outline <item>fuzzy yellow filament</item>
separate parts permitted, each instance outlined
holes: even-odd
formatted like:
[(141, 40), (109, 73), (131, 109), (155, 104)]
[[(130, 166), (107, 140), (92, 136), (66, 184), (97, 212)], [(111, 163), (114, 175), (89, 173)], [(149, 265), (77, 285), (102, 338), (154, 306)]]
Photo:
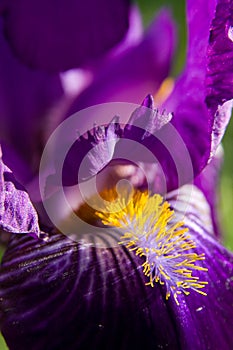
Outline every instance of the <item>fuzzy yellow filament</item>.
[(108, 201), (103, 208), (95, 211), (95, 216), (100, 219), (104, 225), (111, 226), (119, 229), (121, 233), (121, 238), (119, 244), (123, 244), (137, 255), (144, 258), (142, 264), (144, 274), (149, 278), (147, 285), (154, 286), (155, 281), (166, 286), (166, 300), (172, 295), (179, 306), (178, 295), (182, 293), (188, 295), (192, 289), (201, 294), (206, 295), (203, 289), (208, 282), (200, 281), (198, 276), (192, 274), (198, 271), (207, 271), (207, 269), (196, 262), (205, 260), (204, 254), (198, 254), (195, 252), (196, 244), (191, 238), (183, 222), (176, 220), (174, 211), (170, 207), (169, 203), (163, 200), (162, 196), (157, 194), (150, 196), (148, 192), (141, 192), (137, 190), (133, 190), (133, 192), (123, 191), (117, 196), (114, 190), (105, 191), (104, 196)]

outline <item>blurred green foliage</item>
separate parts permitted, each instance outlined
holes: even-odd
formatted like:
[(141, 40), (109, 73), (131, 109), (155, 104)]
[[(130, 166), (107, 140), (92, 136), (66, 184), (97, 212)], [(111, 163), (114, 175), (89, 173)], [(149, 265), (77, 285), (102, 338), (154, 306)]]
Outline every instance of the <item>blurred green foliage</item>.
[(180, 0), (176, 2), (173, 0), (137, 0), (136, 3), (138, 4), (142, 14), (144, 25), (148, 26), (153, 19), (155, 14), (163, 8), (169, 9), (176, 21), (177, 27), (177, 47), (176, 58), (174, 62), (173, 70), (173, 74), (177, 75), (181, 70), (185, 61), (187, 32), (186, 29), (185, 4), (185, 0)]
[(233, 149), (233, 118), (231, 121), (226, 131), (223, 141), (224, 152), (225, 154), (224, 158), (224, 162), (222, 170), (220, 188), (220, 202), (219, 206), (220, 210), (220, 217), (222, 226), (222, 230), (224, 235), (226, 245), (229, 249), (233, 250), (233, 234), (232, 230), (233, 224), (233, 213), (232, 215), (233, 204), (233, 153), (232, 155)]
[(2, 336), (1, 335), (0, 333), (0, 350), (8, 350), (8, 347), (7, 347), (5, 342)]

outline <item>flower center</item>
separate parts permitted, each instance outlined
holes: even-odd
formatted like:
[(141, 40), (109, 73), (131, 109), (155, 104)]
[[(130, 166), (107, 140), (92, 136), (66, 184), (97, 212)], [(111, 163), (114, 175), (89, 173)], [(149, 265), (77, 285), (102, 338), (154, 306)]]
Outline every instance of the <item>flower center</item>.
[(148, 192), (141, 192), (137, 190), (130, 191), (124, 190), (116, 195), (116, 190), (109, 190), (104, 192), (103, 198), (108, 198), (103, 207), (95, 211), (95, 216), (101, 220), (104, 225), (110, 226), (118, 228), (121, 234), (121, 238), (119, 244), (123, 244), (128, 249), (143, 259), (142, 265), (144, 274), (150, 279), (146, 284), (152, 286), (157, 282), (166, 287), (166, 300), (172, 295), (179, 306), (178, 295), (182, 293), (186, 295), (190, 294), (191, 289), (203, 295), (207, 294), (202, 290), (208, 282), (200, 281), (197, 275), (199, 271), (206, 271), (208, 269), (197, 264), (205, 259), (204, 254), (198, 254), (194, 251), (196, 247), (195, 243), (191, 238), (183, 222), (177, 221), (175, 215), (168, 202), (163, 200), (163, 197), (157, 194), (150, 196)]

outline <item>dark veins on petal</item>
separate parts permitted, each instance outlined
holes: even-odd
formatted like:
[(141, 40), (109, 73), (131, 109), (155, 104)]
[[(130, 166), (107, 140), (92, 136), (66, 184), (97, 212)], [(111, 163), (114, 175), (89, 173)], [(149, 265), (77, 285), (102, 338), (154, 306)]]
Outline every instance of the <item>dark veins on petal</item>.
[[(227, 0), (211, 1), (191, 0), (187, 2), (187, 20), (189, 35), (186, 66), (182, 74), (177, 80), (173, 91), (163, 105), (168, 110), (174, 113), (174, 117), (172, 123), (180, 133), (188, 149), (192, 159), (194, 174), (198, 174), (206, 165), (209, 160), (214, 154), (220, 142), (231, 114), (231, 100), (233, 96), (232, 85), (232, 77), (233, 63), (232, 54), (233, 50), (232, 35), (232, 2)], [(198, 143), (194, 141), (198, 134)], [(227, 100), (228, 104), (224, 104)], [(216, 8), (216, 1), (218, 4)]]
[(196, 350), (197, 349), (204, 350), (209, 349), (213, 350), (224, 349), (231, 349), (233, 346), (233, 339), (231, 333), (231, 326), (233, 322), (233, 255), (222, 246), (214, 237), (211, 216), (211, 209), (201, 191), (194, 187), (187, 185), (171, 194), (169, 200), (176, 213), (182, 216), (192, 238), (196, 243), (196, 253), (205, 253), (205, 258), (203, 265), (208, 268), (208, 272), (199, 271), (199, 278), (208, 282), (205, 288), (207, 295), (201, 297), (197, 293), (193, 293), (186, 297), (182, 295), (183, 300), (175, 311), (178, 331), (182, 340), (182, 349)]
[(232, 73), (233, 69), (233, 6), (232, 2), (228, 0), (219, 1), (216, 10), (215, 17), (212, 23), (210, 34), (209, 44), (207, 54), (207, 62), (208, 66), (206, 83), (207, 85), (207, 92), (206, 103), (211, 112), (211, 114), (215, 116), (214, 120), (212, 133), (211, 156), (214, 154), (224, 134), (227, 125), (231, 116), (233, 93), (232, 81), (233, 77)]
[[(184, 350), (231, 349), (233, 345), (231, 325), (233, 320), (233, 256), (217, 242), (209, 232), (210, 226), (205, 224), (207, 212), (200, 214), (203, 208), (209, 206), (201, 202), (205, 198), (195, 189), (195, 195), (187, 213), (186, 225), (190, 227), (191, 236), (195, 239), (198, 253), (206, 253), (206, 258), (203, 265), (209, 268), (208, 273), (200, 271), (200, 278), (208, 282), (206, 289), (208, 295), (204, 296), (192, 291), (189, 296), (179, 295), (179, 307), (172, 297), (166, 302), (163, 286), (156, 284), (154, 288), (145, 285), (145, 277), (142, 271), (140, 258), (122, 246), (117, 245), (118, 233), (110, 228), (100, 235), (97, 228), (95, 235), (83, 236), (83, 240), (78, 243), (72, 241), (62, 234), (52, 234), (48, 242), (36, 241), (29, 237), (15, 236), (4, 257), (0, 273), (0, 315), (2, 331), (10, 348), (14, 350), (33, 349), (37, 350), (74, 349), (120, 349), (125, 350), (131, 348)], [(172, 204), (183, 215), (185, 211), (183, 205), (191, 190), (187, 187), (182, 190), (181, 197), (174, 193), (171, 200)], [(102, 243), (102, 248), (96, 248), (97, 241)], [(200, 205), (195, 201), (200, 199)]]
[[(36, 241), (32, 239), (17, 239), (13, 241), (4, 259), (0, 277), (1, 288), (0, 297), (1, 301), (0, 308), (2, 331), (11, 349), (22, 349), (49, 350), (66, 348), (71, 349), (106, 349), (125, 350), (131, 347), (143, 347), (147, 349), (156, 348), (167, 343), (167, 349), (179, 349), (179, 340), (177, 336), (174, 317), (168, 308), (160, 292), (160, 288), (145, 288), (144, 276), (138, 268), (138, 262), (123, 247), (119, 248), (115, 240), (115, 246), (99, 249), (86, 245), (74, 243), (65, 236), (56, 234), (46, 243)], [(108, 247), (110, 238), (106, 237), (103, 241)], [(110, 230), (109, 234), (114, 237), (114, 232)], [(162, 326), (163, 332), (158, 331)]]
[[(206, 100), (208, 107), (209, 107), (216, 112), (218, 106), (233, 98), (233, 87), (232, 85), (233, 73), (233, 1), (225, 0), (223, 1), (219, 1), (216, 10), (215, 17), (212, 23), (211, 27), (209, 43), (207, 54), (208, 60), (207, 85), (207, 96)], [(221, 60), (217, 58), (221, 56)]]

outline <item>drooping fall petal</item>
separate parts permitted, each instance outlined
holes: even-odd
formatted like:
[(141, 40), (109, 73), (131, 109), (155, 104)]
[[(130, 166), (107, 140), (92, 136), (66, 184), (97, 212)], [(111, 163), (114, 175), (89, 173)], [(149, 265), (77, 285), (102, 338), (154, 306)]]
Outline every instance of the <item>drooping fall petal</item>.
[[(80, 240), (75, 242), (61, 234), (53, 234), (47, 242), (38, 241), (25, 237), (16, 237), (8, 248), (2, 264), (0, 276), (1, 287), (0, 296), (0, 315), (2, 331), (10, 348), (19, 350), (27, 348), (38, 350), (47, 348), (53, 350), (67, 345), (70, 349), (99, 347), (117, 349), (142, 346), (146, 349), (165, 347), (172, 350), (231, 348), (233, 344), (231, 335), (233, 292), (232, 293), (233, 256), (218, 243), (210, 231), (212, 227), (209, 208), (202, 194), (195, 187), (190, 198), (190, 185), (172, 193), (168, 199), (175, 210), (182, 218), (185, 214), (185, 224), (189, 229), (190, 234), (196, 245), (195, 252), (199, 254), (205, 253), (205, 258), (199, 263), (209, 271), (196, 271), (197, 276), (208, 283), (205, 287), (206, 297), (190, 289), (190, 295), (178, 294), (179, 306), (172, 297), (166, 300), (164, 286), (156, 282), (154, 288), (145, 285), (147, 279), (142, 270), (143, 258), (130, 251), (123, 245), (118, 245), (119, 231), (109, 227), (103, 233), (96, 228), (92, 233), (82, 231), (81, 227), (76, 229)], [(216, 333), (219, 339), (216, 343)]]

